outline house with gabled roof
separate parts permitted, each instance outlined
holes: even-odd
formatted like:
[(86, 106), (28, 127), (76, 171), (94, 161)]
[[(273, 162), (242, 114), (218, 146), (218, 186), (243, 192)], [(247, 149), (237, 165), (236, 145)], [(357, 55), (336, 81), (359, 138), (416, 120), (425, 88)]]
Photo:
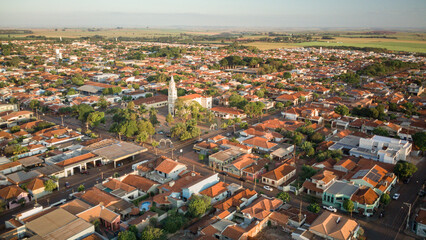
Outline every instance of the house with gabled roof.
[(292, 178), (294, 178), (296, 174), (296, 169), (295, 167), (288, 164), (283, 164), (270, 171), (263, 174), (262, 175), (262, 183), (266, 185), (270, 185), (271, 186), (276, 187), (280, 186), (284, 184), (288, 184), (292, 183), (289, 181), (296, 180)]
[(225, 183), (220, 181), (214, 185), (200, 192), (201, 196), (202, 195), (208, 196), (211, 200), (211, 204), (214, 204), (220, 201), (221, 201), (227, 197), (229, 197), (231, 192), (228, 189), (229, 184)]
[(345, 216), (343, 216), (326, 211), (325, 211), (309, 226), (309, 231), (318, 236), (325, 239), (340, 240), (347, 240), (356, 239), (358, 235), (358, 232), (360, 228), (360, 224), (353, 220)]
[(21, 202), (26, 203), (30, 201), (30, 198), (28, 193), (17, 185), (11, 185), (0, 189), (0, 197), (6, 204), (6, 208), (9, 209), (15, 208), (21, 205)]
[(260, 152), (265, 152), (267, 153), (273, 151), (273, 148), (278, 145), (277, 144), (269, 141), (270, 140), (261, 137), (257, 137), (257, 136), (245, 140), (242, 142), (243, 144), (253, 148)]
[(307, 194), (309, 194), (321, 197), (325, 189), (326, 189), (333, 183), (337, 180), (337, 176), (332, 172), (327, 170), (321, 170), (316, 174), (309, 179), (305, 180), (305, 181), (302, 186), (303, 186), (305, 192), (306, 190)]

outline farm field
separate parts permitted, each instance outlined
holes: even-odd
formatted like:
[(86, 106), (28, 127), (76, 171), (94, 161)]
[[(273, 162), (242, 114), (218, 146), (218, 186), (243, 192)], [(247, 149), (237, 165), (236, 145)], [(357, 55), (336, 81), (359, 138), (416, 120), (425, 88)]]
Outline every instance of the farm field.
[(332, 40), (297, 43), (280, 43), (258, 42), (247, 43), (243, 45), (259, 47), (258, 48), (263, 50), (268, 49), (283, 48), (287, 48), (309, 46), (343, 46), (364, 47), (385, 48), (389, 50), (398, 51), (417, 52), (426, 53), (426, 41), (418, 40), (389, 39), (373, 38), (350, 38), (338, 37)]
[[(368, 34), (364, 32), (332, 31), (319, 31), (317, 32), (299, 32), (299, 34), (303, 34), (315, 33), (313, 37), (319, 39), (323, 36), (330, 36), (334, 38), (329, 40), (324, 39), (312, 42), (292, 43), (285, 43), (256, 41), (242, 44), (249, 46), (254, 46), (262, 50), (282, 48), (290, 48), (312, 46), (345, 46), (362, 47), (385, 48), (389, 50), (398, 51), (417, 52), (426, 53), (426, 33), (420, 32), (397, 32), (374, 35)], [(185, 34), (211, 36), (220, 34), (229, 31), (197, 29), (195, 30), (174, 29), (124, 28), (123, 29), (115, 28), (108, 29), (104, 28), (98, 29), (74, 28), (58, 29), (31, 29), (32, 34), (0, 34), (0, 38), (17, 38), (29, 36), (36, 36), (72, 38), (89, 37), (97, 35), (108, 38), (123, 37), (133, 38), (144, 37), (158, 37), (177, 36), (185, 32)], [(268, 35), (252, 35), (246, 34), (241, 38), (256, 40), (261, 38), (268, 37)], [(202, 41), (198, 43), (206, 44), (221, 44), (222, 40), (213, 40), (209, 41)], [(233, 34), (239, 33), (236, 31), (232, 31)], [(224, 43), (232, 43), (230, 40)], [(293, 34), (298, 34), (294, 31)], [(384, 35), (388, 38), (383, 38)], [(336, 37), (333, 36), (340, 35)]]
[[(31, 34), (10, 34), (11, 37), (23, 37), (32, 35), (37, 36), (54, 37), (73, 38), (88, 37), (98, 35), (103, 36), (108, 38), (121, 37), (150, 37), (173, 36), (182, 33), (187, 32), (182, 30), (176, 29), (126, 29), (101, 29), (94, 31), (90, 31), (86, 28), (76, 28), (68, 29), (68, 28), (64, 30), (62, 29), (57, 29), (57, 31), (54, 29), (30, 29), (34, 32)], [(0, 37), (7, 37), (7, 34), (0, 34)]]

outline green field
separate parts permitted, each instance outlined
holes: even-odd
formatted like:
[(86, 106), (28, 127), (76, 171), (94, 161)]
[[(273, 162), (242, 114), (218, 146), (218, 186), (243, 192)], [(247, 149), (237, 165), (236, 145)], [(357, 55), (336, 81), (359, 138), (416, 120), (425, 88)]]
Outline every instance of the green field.
[[(329, 40), (319, 40), (311, 42), (293, 43), (279, 43), (258, 41), (259, 38), (269, 37), (266, 35), (250, 35), (246, 33), (242, 38), (247, 39), (255, 40), (255, 42), (244, 43), (244, 45), (257, 47), (262, 50), (281, 48), (289, 48), (305, 46), (346, 46), (361, 47), (384, 48), (394, 51), (401, 51), (426, 53), (426, 33), (422, 32), (402, 32), (386, 33), (374, 35), (368, 34), (364, 32), (346, 31), (316, 31), (306, 31), (304, 32), (292, 32), (292, 34), (311, 34), (314, 39), (321, 39), (322, 36), (339, 36)], [(44, 36), (49, 38), (53, 37), (72, 38), (89, 37), (97, 35), (109, 38), (121, 37), (136, 38), (166, 37), (171, 36), (178, 36), (183, 33), (194, 35), (199, 35), (210, 36), (222, 33), (229, 33), (238, 34), (238, 31), (202, 30), (166, 29), (132, 29), (128, 28), (120, 29), (97, 29), (77, 28), (68, 28), (66, 29), (29, 29), (34, 32), (31, 34), (0, 34), (0, 38), (20, 38), (28, 36)], [(222, 40), (213, 40), (211, 41), (199, 42), (206, 44), (219, 44)], [(374, 36), (385, 36), (393, 38), (374, 38)], [(231, 43), (229, 40), (225, 43)]]
[[(91, 31), (88, 29), (72, 28), (74, 29), (31, 29), (33, 32), (33, 34), (10, 34), (10, 37), (24, 37), (33, 35), (34, 36), (57, 37), (69, 38), (73, 38), (88, 37), (97, 35), (102, 36), (109, 38), (120, 37), (152, 37), (171, 36), (175, 36), (185, 32), (185, 31), (177, 29), (102, 29)], [(0, 34), (0, 37), (8, 37), (8, 34)]]
[(297, 43), (279, 43), (259, 42), (255, 42), (244, 44), (244, 45), (257, 47), (263, 50), (267, 49), (286, 48), (291, 48), (305, 46), (345, 46), (362, 47), (385, 48), (389, 50), (395, 51), (399, 51), (416, 52), (426, 53), (426, 41), (416, 40), (389, 39), (369, 38), (348, 38), (340, 37), (335, 39), (326, 41), (320, 41)]

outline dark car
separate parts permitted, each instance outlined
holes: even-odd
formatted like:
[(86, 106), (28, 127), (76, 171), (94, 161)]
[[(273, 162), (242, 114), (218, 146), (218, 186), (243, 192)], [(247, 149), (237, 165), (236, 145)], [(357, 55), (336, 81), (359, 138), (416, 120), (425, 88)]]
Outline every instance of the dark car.
[(225, 176), (229, 175), (225, 172), (221, 172), (219, 173)]
[(70, 188), (70, 186), (69, 182), (65, 182), (65, 186), (66, 188)]
[(385, 216), (385, 212), (383, 210), (380, 214), (380, 218), (383, 218)]
[(425, 196), (425, 191), (424, 190), (420, 190), (418, 193), (419, 196), (421, 197)]
[(87, 174), (88, 176), (89, 172), (90, 171), (85, 170), (80, 172), (82, 173), (80, 174)]

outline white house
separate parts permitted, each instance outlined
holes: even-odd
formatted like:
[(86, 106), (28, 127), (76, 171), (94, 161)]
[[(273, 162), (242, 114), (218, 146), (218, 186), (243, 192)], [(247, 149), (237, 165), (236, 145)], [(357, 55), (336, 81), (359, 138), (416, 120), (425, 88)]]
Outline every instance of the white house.
[(412, 148), (412, 144), (410, 142), (403, 140), (375, 135), (371, 138), (360, 138), (359, 143), (359, 147), (354, 148), (349, 151), (350, 155), (358, 157), (362, 157), (375, 160), (382, 162), (394, 164), (399, 160), (405, 160), (410, 153)]
[(181, 172), (187, 169), (186, 165), (178, 162), (171, 159), (164, 159), (154, 170), (157, 174), (165, 178), (171, 178), (176, 180)]

